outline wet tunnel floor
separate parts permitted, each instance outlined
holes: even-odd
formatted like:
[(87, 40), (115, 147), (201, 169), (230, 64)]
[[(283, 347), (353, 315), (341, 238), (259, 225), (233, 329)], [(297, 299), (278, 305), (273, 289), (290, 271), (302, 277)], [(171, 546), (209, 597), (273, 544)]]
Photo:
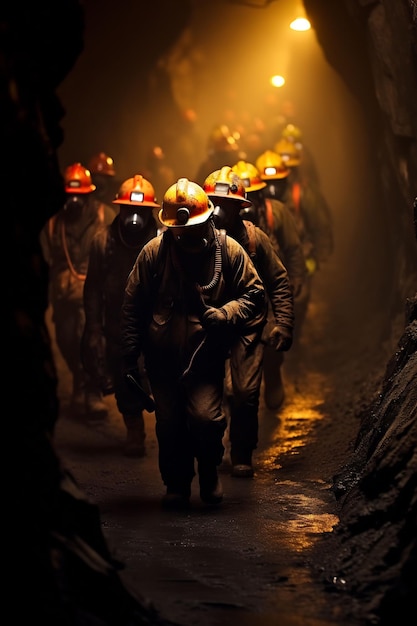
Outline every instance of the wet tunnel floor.
[(104, 534), (114, 557), (125, 565), (120, 574), (125, 586), (136, 595), (150, 601), (162, 616), (185, 626), (210, 626), (232, 624), (262, 625), (277, 624), (281, 626), (343, 624), (338, 606), (313, 578), (309, 551), (322, 534), (329, 532), (337, 521), (336, 502), (330, 489), (332, 464), (336, 470), (337, 453), (330, 462), (323, 457), (323, 446), (330, 445), (331, 419), (323, 410), (323, 397), (327, 382), (319, 373), (303, 374), (302, 391), (296, 377), (285, 375), (286, 397), (283, 407), (277, 414), (267, 411), (261, 401), (259, 445), (254, 458), (256, 473), (253, 479), (231, 478), (227, 461), (220, 469), (225, 496), (221, 507), (211, 508), (200, 503), (197, 478), (193, 481), (190, 511), (182, 512), (162, 511), (160, 501), (164, 492), (157, 466), (157, 447), (154, 431), (154, 414), (146, 414), (147, 456), (142, 459), (127, 458), (122, 455), (125, 431), (112, 397), (107, 398), (110, 418), (100, 423), (74, 421), (65, 411), (65, 393), (63, 400), (63, 416), (58, 423), (55, 438), (57, 451), (90, 500), (98, 505)]
[[(161, 498), (164, 492), (157, 465), (157, 446), (154, 431), (154, 414), (146, 414), (147, 456), (139, 460), (123, 457), (125, 429), (112, 397), (106, 397), (110, 412), (108, 420), (98, 423), (75, 421), (66, 411), (70, 383), (57, 354), (63, 414), (56, 427), (55, 439), (57, 452), (91, 501), (98, 505), (103, 531), (113, 556), (124, 565), (120, 575), (126, 587), (139, 598), (149, 600), (163, 617), (184, 626), (328, 626), (354, 626), (348, 619), (349, 599), (333, 592), (331, 581), (326, 587), (320, 582), (312, 551), (337, 522), (337, 503), (331, 489), (333, 476), (347, 458), (358, 424), (345, 403), (351, 388), (367, 371), (366, 359), (349, 357), (349, 351), (358, 344), (349, 341), (344, 323), (344, 336), (340, 331), (340, 318), (332, 312), (330, 317), (322, 301), (312, 302), (301, 345), (286, 354), (284, 368), (286, 399), (279, 412), (273, 414), (265, 408), (261, 396), (259, 443), (254, 459), (256, 473), (253, 479), (232, 478), (227, 463), (220, 469), (225, 496), (220, 508), (208, 508), (200, 502), (197, 479), (193, 480), (190, 511), (168, 512), (161, 509)], [(343, 337), (348, 340), (343, 349), (339, 345)]]

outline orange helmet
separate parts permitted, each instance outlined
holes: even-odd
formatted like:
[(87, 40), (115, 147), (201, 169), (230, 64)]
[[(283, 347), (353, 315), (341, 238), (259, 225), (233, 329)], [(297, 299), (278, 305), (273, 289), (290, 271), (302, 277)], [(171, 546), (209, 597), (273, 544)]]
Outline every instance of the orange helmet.
[(246, 199), (246, 192), (243, 182), (238, 175), (234, 172), (230, 166), (223, 166), (222, 168), (211, 173), (206, 179), (203, 185), (204, 190), (212, 201), (215, 202), (215, 198), (219, 197), (230, 198), (238, 202), (241, 208), (246, 208), (252, 205), (250, 201)]
[(65, 192), (72, 194), (87, 194), (95, 191), (96, 187), (92, 182), (90, 171), (78, 162), (67, 167), (64, 174), (65, 186)]
[(209, 137), (208, 144), (208, 148), (210, 152), (233, 152), (238, 150), (238, 144), (235, 137), (230, 130), (228, 126), (223, 124), (214, 128), (211, 133)]
[(154, 188), (150, 182), (141, 175), (138, 174), (133, 177), (128, 179), (123, 182), (113, 201), (114, 204), (123, 205), (142, 206), (155, 207), (159, 208), (161, 206), (156, 203), (155, 192)]
[(281, 156), (281, 155), (274, 151), (270, 150), (267, 150), (260, 154), (256, 160), (256, 166), (260, 173), (262, 180), (273, 180), (285, 178), (290, 174), (290, 170)]
[(247, 192), (256, 191), (262, 189), (266, 187), (266, 183), (262, 180), (259, 172), (255, 166), (251, 163), (241, 160), (232, 167), (232, 170), (239, 176), (242, 181)]
[(288, 139), (282, 137), (275, 145), (275, 151), (280, 155), (282, 159), (288, 167), (295, 167), (301, 164), (301, 154), (294, 143)]
[(180, 178), (175, 184), (171, 185), (165, 193), (162, 204), (162, 208), (159, 212), (159, 219), (162, 224), (168, 227), (173, 227), (192, 226), (204, 223), (210, 218), (213, 213), (214, 208), (204, 189), (196, 183), (190, 181), (186, 178)]
[(112, 158), (103, 152), (101, 152), (91, 158), (88, 164), (89, 169), (92, 174), (101, 174), (109, 176), (115, 176), (114, 162)]

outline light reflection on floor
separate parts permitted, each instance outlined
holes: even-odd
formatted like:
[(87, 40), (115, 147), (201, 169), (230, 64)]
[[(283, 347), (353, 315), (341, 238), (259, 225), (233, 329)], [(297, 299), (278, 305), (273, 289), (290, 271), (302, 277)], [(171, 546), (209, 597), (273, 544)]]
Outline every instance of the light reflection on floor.
[[(322, 420), (324, 416), (322, 408), (324, 401), (324, 393), (326, 389), (326, 379), (321, 373), (307, 373), (308, 379), (304, 381), (305, 385), (300, 385), (298, 380), (285, 381), (286, 399), (281, 409), (275, 413), (268, 410), (263, 403), (263, 396), (261, 392), (260, 415), (259, 442), (257, 455), (266, 469), (279, 468), (279, 457), (284, 454), (298, 454), (300, 448), (305, 445), (307, 439), (311, 439), (311, 431), (318, 421)], [(302, 388), (308, 389), (308, 393), (303, 393)]]
[(285, 380), (286, 398), (282, 408), (275, 413), (265, 408), (261, 392), (259, 442), (256, 456), (259, 471), (257, 480), (262, 480), (262, 474), (266, 477), (273, 471), (278, 471), (274, 484), (278, 490), (273, 496), (269, 490), (267, 497), (273, 498), (278, 510), (285, 511), (285, 523), (281, 525), (280, 519), (274, 519), (275, 533), (279, 525), (281, 535), (296, 552), (300, 552), (312, 546), (318, 535), (330, 531), (338, 521), (337, 516), (328, 513), (327, 495), (323, 494), (330, 486), (320, 479), (307, 481), (303, 479), (303, 484), (280, 477), (279, 471), (281, 467), (280, 459), (297, 456), (305, 444), (312, 442), (312, 431), (319, 421), (326, 417), (323, 407), (327, 388), (326, 378), (318, 372), (309, 372), (300, 377), (294, 376)]

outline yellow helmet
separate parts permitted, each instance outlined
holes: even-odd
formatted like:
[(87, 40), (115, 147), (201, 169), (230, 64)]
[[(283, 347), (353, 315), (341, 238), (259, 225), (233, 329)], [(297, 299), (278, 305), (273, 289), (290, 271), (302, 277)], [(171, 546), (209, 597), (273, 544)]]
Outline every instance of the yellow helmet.
[(250, 201), (246, 199), (246, 191), (243, 182), (238, 175), (234, 172), (230, 166), (223, 166), (222, 168), (211, 173), (206, 179), (203, 185), (203, 189), (211, 200), (215, 203), (215, 198), (230, 198), (238, 202), (241, 208), (246, 208), (252, 205)]
[(271, 180), (282, 179), (288, 176), (290, 172), (288, 167), (282, 158), (281, 155), (274, 151), (270, 150), (265, 150), (256, 160), (256, 166), (260, 173), (262, 180)]
[(294, 143), (301, 143), (302, 141), (302, 133), (299, 127), (298, 127), (291, 123), (288, 123), (284, 128), (281, 134), (282, 137), (288, 139)]
[(301, 164), (301, 154), (294, 143), (288, 139), (282, 137), (275, 145), (275, 151), (280, 155), (282, 159), (288, 167), (295, 167)]
[(214, 207), (203, 188), (196, 183), (190, 181), (186, 178), (180, 178), (177, 182), (170, 186), (165, 193), (162, 203), (162, 207), (159, 212), (159, 219), (162, 224), (168, 227), (175, 227), (192, 226), (204, 223), (210, 218), (213, 213)]
[(255, 166), (251, 163), (241, 160), (232, 167), (232, 170), (240, 177), (247, 192), (256, 191), (262, 189), (266, 187), (266, 183), (262, 180), (259, 172)]

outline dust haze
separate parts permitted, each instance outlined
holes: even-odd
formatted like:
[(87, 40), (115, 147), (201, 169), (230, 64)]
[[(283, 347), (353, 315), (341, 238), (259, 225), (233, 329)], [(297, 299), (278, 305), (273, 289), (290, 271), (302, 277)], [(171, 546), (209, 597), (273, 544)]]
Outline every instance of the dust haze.
[[(206, 153), (208, 135), (215, 124), (253, 121), (257, 117), (274, 119), (291, 109), (291, 121), (302, 129), (304, 144), (313, 156), (324, 194), (330, 206), (334, 225), (335, 250), (330, 263), (328, 288), (325, 295), (328, 305), (339, 318), (344, 333), (356, 339), (359, 327), (368, 337), (370, 332), (376, 334), (376, 342), (384, 324), (384, 286), (384, 278), (389, 266), (389, 225), (373, 201), (374, 157), (358, 102), (326, 60), (313, 31), (295, 34), (288, 26), (299, 2), (276, 2), (262, 8), (222, 2), (192, 2), (193, 10), (187, 27), (168, 49), (163, 49), (163, 35), (157, 24), (144, 24), (140, 4), (121, 0), (115, 15), (113, 2), (86, 2), (85, 51), (59, 90), (66, 113), (62, 123), (66, 137), (59, 154), (62, 167), (73, 161), (86, 162), (92, 154), (105, 149), (114, 159), (120, 181), (144, 169), (149, 146), (161, 144), (173, 163), (176, 175), (192, 178)], [(280, 90), (271, 86), (268, 78), (277, 73), (286, 76), (286, 84)], [(183, 124), (183, 115), (190, 110), (193, 115), (192, 128)]]

